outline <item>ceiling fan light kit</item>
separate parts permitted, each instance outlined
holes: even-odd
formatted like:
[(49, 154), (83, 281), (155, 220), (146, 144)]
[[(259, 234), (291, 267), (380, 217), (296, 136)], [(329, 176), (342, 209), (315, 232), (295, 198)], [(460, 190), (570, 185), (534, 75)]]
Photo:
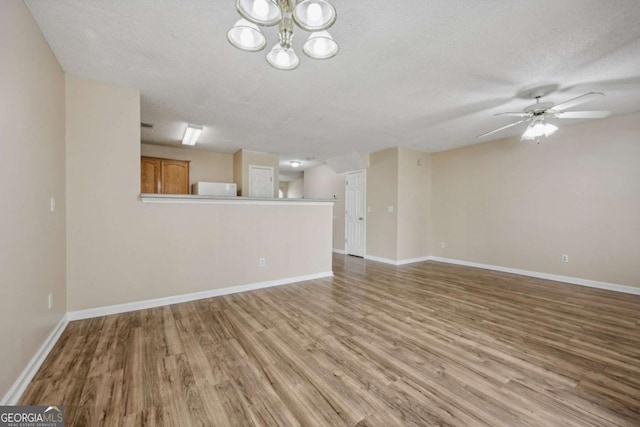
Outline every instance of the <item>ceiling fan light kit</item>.
[(521, 137), (521, 141), (530, 140), (535, 140), (539, 141), (541, 136), (548, 137), (557, 131), (558, 127), (553, 125), (549, 123), (545, 123), (544, 120), (536, 120), (529, 125)]
[(565, 119), (569, 118), (580, 119), (591, 119), (608, 117), (611, 113), (608, 111), (564, 111), (568, 109), (604, 96), (604, 93), (598, 92), (590, 92), (556, 105), (549, 102), (540, 102), (540, 98), (546, 94), (539, 91), (535, 91), (530, 94), (536, 99), (536, 103), (527, 107), (521, 112), (508, 112), (496, 114), (498, 116), (509, 116), (521, 118), (521, 120), (496, 129), (478, 136), (478, 139), (524, 123), (530, 123), (521, 137), (521, 141), (529, 141), (534, 140), (539, 142), (540, 138), (550, 136), (558, 130), (558, 127), (546, 121), (548, 119)]
[(236, 9), (242, 17), (227, 33), (227, 39), (235, 47), (241, 50), (252, 52), (261, 51), (266, 45), (266, 38), (262, 33), (258, 25), (267, 27), (279, 24), (278, 33), (279, 41), (266, 56), (267, 62), (276, 69), (285, 70), (292, 70), (298, 67), (300, 60), (291, 45), (294, 32), (294, 24), (303, 30), (313, 32), (303, 46), (303, 52), (309, 57), (315, 59), (328, 59), (334, 57), (339, 51), (338, 45), (326, 30), (334, 24), (337, 15), (334, 7), (327, 0), (236, 0)]

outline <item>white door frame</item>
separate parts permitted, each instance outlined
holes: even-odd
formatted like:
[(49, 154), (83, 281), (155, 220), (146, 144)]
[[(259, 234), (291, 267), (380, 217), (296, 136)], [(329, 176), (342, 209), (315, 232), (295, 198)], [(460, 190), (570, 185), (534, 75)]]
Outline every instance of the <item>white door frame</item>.
[(249, 196), (253, 198), (252, 194), (254, 193), (253, 189), (252, 170), (255, 169), (267, 169), (271, 170), (271, 198), (275, 198), (274, 188), (275, 182), (275, 174), (274, 167), (258, 165), (249, 165)]
[(345, 233), (344, 250), (345, 254), (349, 255), (347, 244), (348, 230), (348, 221), (346, 209), (348, 205), (347, 200), (348, 189), (347, 180), (349, 175), (363, 173), (364, 175), (364, 181), (363, 198), (364, 202), (363, 211), (363, 252), (362, 257), (364, 258), (366, 255), (366, 246), (367, 234), (366, 230), (367, 214), (367, 195), (366, 191), (367, 185), (367, 179), (366, 168), (361, 170), (353, 171), (345, 173)]

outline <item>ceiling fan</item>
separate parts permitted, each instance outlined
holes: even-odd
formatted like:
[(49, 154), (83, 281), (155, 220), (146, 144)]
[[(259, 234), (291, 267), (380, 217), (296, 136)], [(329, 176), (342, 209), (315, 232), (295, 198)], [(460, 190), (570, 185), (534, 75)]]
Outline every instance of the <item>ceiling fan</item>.
[(521, 120), (480, 135), (476, 138), (481, 138), (524, 123), (529, 123), (520, 140), (538, 140), (543, 136), (547, 137), (554, 133), (558, 128), (545, 120), (550, 119), (590, 119), (605, 118), (612, 113), (608, 111), (564, 111), (576, 106), (604, 96), (604, 93), (598, 92), (590, 92), (556, 105), (549, 102), (540, 102), (540, 98), (546, 94), (544, 91), (535, 91), (531, 93), (531, 98), (536, 99), (536, 103), (527, 107), (521, 112), (509, 112), (494, 114), (497, 116), (510, 116), (522, 118)]

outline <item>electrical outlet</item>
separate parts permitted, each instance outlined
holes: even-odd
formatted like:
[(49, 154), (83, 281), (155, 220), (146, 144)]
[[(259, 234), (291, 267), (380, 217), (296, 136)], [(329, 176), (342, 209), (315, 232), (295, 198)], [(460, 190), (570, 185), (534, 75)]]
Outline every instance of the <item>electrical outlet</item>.
[(445, 247), (445, 243), (443, 240), (441, 243), (441, 248), (444, 249)]
[(389, 213), (393, 213), (394, 211), (394, 207), (392, 206), (388, 206), (388, 211)]
[(50, 210), (51, 212), (55, 212), (56, 206), (56, 201), (54, 197), (51, 197), (50, 200)]
[(371, 206), (367, 207), (367, 212), (370, 213), (371, 211), (371, 207), (369, 207)]
[(53, 293), (49, 293), (51, 294), (48, 294), (48, 309), (51, 309), (53, 306)]
[(266, 265), (266, 259), (264, 258), (259, 258), (259, 267), (265, 267)]
[(562, 255), (561, 259), (563, 263), (568, 263), (569, 261), (569, 256), (566, 254), (562, 254)]

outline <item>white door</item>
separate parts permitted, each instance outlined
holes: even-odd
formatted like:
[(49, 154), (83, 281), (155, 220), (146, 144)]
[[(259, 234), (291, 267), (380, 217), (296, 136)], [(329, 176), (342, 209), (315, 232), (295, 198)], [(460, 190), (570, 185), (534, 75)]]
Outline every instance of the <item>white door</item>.
[(249, 165), (250, 197), (267, 198), (274, 198), (274, 170), (272, 167)]
[(366, 227), (366, 218), (365, 214), (366, 198), (366, 171), (361, 171), (347, 173), (345, 179), (346, 189), (345, 187), (346, 227), (345, 252), (350, 255), (354, 255), (363, 257), (365, 253)]

